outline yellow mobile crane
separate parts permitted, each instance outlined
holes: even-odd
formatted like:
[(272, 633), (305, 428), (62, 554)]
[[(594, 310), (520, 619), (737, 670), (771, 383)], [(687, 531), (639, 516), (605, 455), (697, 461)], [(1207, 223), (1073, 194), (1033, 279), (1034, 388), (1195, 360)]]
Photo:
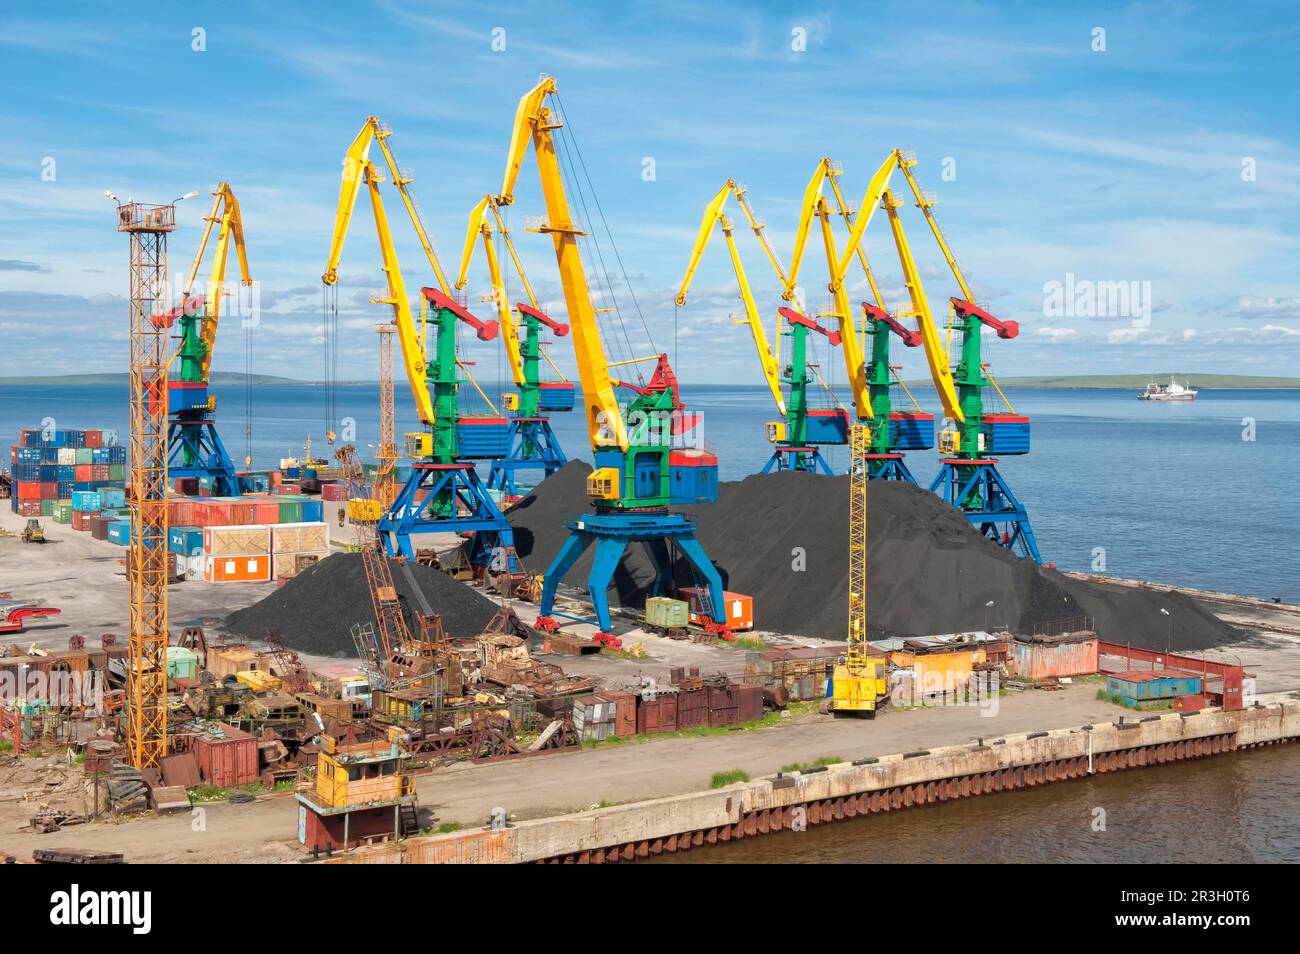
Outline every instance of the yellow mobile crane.
[(850, 434), (852, 456), (850, 475), (848, 600), (848, 628), (845, 655), (832, 672), (832, 712), (836, 715), (854, 714), (874, 718), (875, 711), (888, 701), (889, 690), (886, 658), (871, 653), (867, 638), (867, 455), (870, 450), (869, 428), (858, 423), (852, 427)]

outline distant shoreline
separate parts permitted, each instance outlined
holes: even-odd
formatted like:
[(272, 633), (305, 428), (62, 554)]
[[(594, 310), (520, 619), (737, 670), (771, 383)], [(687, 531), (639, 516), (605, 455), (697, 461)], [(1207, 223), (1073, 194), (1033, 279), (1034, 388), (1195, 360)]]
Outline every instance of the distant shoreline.
[[(997, 379), (1003, 388), (1025, 388), (1055, 390), (1143, 389), (1150, 381), (1167, 382), (1171, 375), (1167, 373), (1155, 374), (1077, 375), (1010, 377)], [(1178, 373), (1172, 376), (1182, 383), (1205, 390), (1300, 390), (1300, 378), (1268, 376)], [(128, 385), (128, 375), (124, 373), (99, 374), (0, 377), (0, 385), (57, 385), (74, 386), (97, 385)], [(324, 387), (323, 382), (268, 375), (251, 375), (251, 383), (260, 386), (291, 386)], [(245, 384), (246, 376), (237, 372), (216, 372), (210, 382), (216, 387)], [(760, 383), (687, 382), (687, 388), (693, 386), (765, 389)], [(377, 386), (377, 381), (338, 381), (336, 386)], [(909, 386), (925, 386), (929, 383), (926, 378), (906, 381)]]

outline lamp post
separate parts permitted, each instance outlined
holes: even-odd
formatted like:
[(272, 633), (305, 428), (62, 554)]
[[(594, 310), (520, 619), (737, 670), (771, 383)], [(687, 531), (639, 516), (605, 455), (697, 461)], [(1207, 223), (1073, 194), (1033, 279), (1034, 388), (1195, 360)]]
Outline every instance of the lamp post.
[(990, 600), (985, 603), (984, 618), (984, 629), (986, 633), (989, 632), (989, 609), (995, 605), (995, 601)]
[(1171, 636), (1172, 618), (1170, 612), (1166, 609), (1162, 607), (1159, 612), (1167, 618), (1167, 635), (1165, 660), (1166, 668), (1168, 668), (1167, 658), (1169, 654), (1171, 646)]

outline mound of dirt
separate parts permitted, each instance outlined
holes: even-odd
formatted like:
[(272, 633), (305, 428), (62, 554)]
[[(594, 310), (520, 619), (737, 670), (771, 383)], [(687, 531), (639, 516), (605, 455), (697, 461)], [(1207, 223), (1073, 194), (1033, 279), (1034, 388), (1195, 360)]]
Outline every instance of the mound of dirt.
[[(934, 495), (912, 485), (875, 481), (868, 488), (868, 611), (871, 636), (924, 635), (983, 629), (985, 622), (1026, 634), (1037, 625), (1086, 614), (1104, 639), (1150, 647), (1191, 650), (1221, 645), (1239, 633), (1187, 598), (1178, 594), (1105, 587), (1074, 579), (1024, 560), (986, 540), (958, 513)], [(717, 504), (680, 508), (699, 517), (699, 538), (729, 589), (753, 595), (756, 628), (788, 634), (840, 638), (847, 629), (848, 479), (784, 471), (722, 484)], [(518, 551), (532, 571), (543, 573), (566, 538), (565, 520), (584, 511), (587, 464), (574, 461), (540, 485), (509, 512)], [(611, 599), (627, 606), (642, 606), (653, 573), (641, 549), (629, 548), (611, 585)], [(581, 587), (592, 563), (590, 549), (566, 578), (568, 584)], [(680, 584), (691, 584), (690, 571), (679, 561), (675, 575)]]
[[(336, 552), (251, 606), (231, 614), (223, 622), (230, 633), (252, 639), (264, 639), (267, 627), (280, 630), (290, 648), (322, 656), (354, 656), (356, 651), (350, 628), (355, 624), (374, 620), (372, 603), (360, 554)], [(498, 607), (476, 589), (456, 581), (439, 570), (411, 564), (410, 571), (431, 608), (442, 616), (445, 631), (452, 636), (473, 636), (481, 632)], [(394, 564), (392, 574), (407, 622), (413, 634), (418, 633), (419, 602), (405, 574)]]

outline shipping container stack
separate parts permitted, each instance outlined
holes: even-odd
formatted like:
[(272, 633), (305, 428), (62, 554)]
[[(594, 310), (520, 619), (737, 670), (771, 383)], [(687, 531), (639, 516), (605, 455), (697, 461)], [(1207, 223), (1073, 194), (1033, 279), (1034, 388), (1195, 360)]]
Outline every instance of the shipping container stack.
[[(76, 430), (24, 429), (19, 432), (19, 442), (11, 447), (11, 463), (14, 481), (11, 505), (13, 512), (26, 517), (48, 517), (59, 523), (72, 524), (78, 529), (91, 529), (89, 516), (77, 518), (79, 512), (86, 514), (121, 510), (125, 505), (126, 448), (120, 445), (118, 432), (111, 430)], [(94, 511), (77, 509), (76, 502), (91, 503), (90, 494), (97, 494)]]

